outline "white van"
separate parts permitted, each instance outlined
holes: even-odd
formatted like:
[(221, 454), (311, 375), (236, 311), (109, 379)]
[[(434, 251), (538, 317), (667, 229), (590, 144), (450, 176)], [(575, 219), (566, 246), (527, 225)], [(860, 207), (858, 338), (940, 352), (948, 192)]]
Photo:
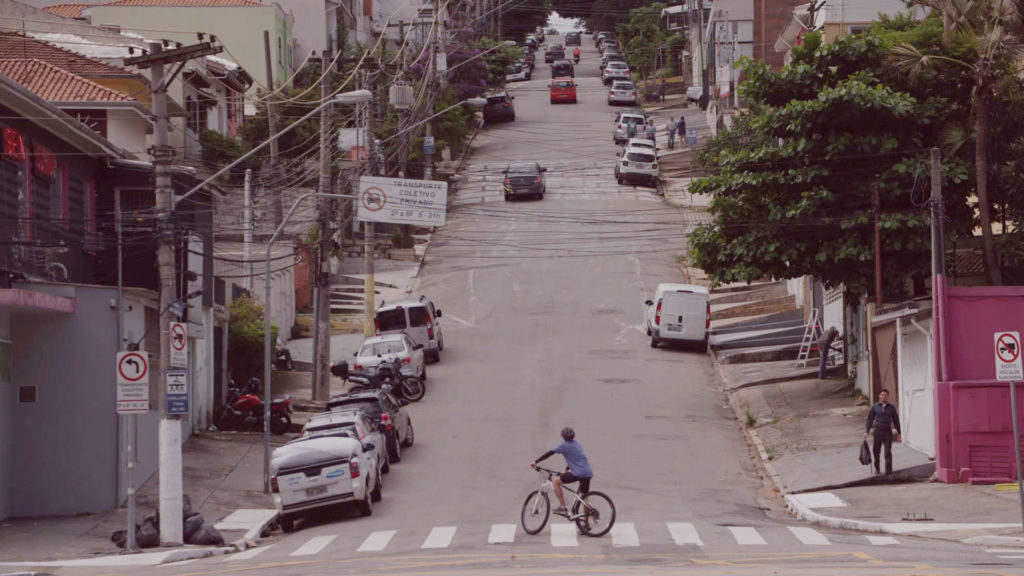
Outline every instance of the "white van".
[(421, 295), (418, 299), (389, 302), (382, 301), (375, 314), (375, 332), (378, 336), (391, 334), (406, 333), (415, 344), (422, 345), (425, 356), (435, 362), (440, 361), (440, 353), (444, 348), (444, 339), (441, 329), (440, 320), (442, 313), (427, 296)]
[(702, 352), (707, 350), (710, 321), (709, 291), (703, 286), (685, 284), (663, 283), (657, 286), (654, 299), (645, 301), (646, 311), (645, 317), (647, 333), (651, 338), (651, 347), (657, 347), (660, 342), (686, 342), (698, 344)]

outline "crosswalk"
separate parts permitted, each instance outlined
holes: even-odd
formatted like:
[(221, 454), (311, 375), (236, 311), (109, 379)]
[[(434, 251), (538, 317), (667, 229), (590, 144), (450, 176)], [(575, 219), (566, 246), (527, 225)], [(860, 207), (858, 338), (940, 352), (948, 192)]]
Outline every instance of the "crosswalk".
[[(339, 539), (338, 535), (312, 535), (303, 540), (300, 533), (270, 545), (253, 548), (226, 558), (226, 563), (249, 560), (273, 550), (277, 556), (303, 557), (316, 555), (327, 549), (360, 553), (375, 553), (402, 547), (436, 550), (477, 545), (514, 545), (549, 546), (553, 548), (578, 548), (591, 545), (634, 548), (644, 545), (670, 545), (697, 550), (728, 546), (828, 546), (833, 544), (832, 537), (814, 528), (803, 526), (724, 526), (707, 525), (702, 527), (690, 522), (669, 522), (638, 525), (634, 523), (618, 521), (606, 537), (595, 539), (578, 535), (574, 523), (553, 522), (538, 536), (527, 536), (517, 524), (494, 524), (482, 533), (478, 527), (463, 532), (456, 526), (438, 526), (430, 528), (424, 535), (423, 530), (374, 530), (360, 539)], [(848, 544), (859, 541), (871, 546), (893, 546), (901, 543), (895, 537), (880, 535), (846, 535), (841, 542)], [(399, 545), (394, 544), (400, 539), (404, 542)], [(1020, 550), (1011, 550), (1020, 555)]]

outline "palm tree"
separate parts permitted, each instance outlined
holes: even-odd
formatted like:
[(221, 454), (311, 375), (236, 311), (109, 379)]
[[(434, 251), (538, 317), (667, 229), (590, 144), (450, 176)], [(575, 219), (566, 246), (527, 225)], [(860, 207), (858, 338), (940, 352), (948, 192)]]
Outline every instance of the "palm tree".
[(987, 148), (989, 113), (991, 102), (1004, 73), (1012, 73), (1013, 67), (1004, 67), (1007, 58), (1013, 59), (1024, 54), (1024, 47), (1021, 43), (1022, 19), (1021, 0), (918, 0), (919, 4), (937, 10), (950, 25), (952, 34), (961, 38), (969, 50), (969, 56), (963, 59), (940, 55), (926, 55), (910, 44), (897, 45), (893, 50), (895, 61), (899, 68), (915, 76), (923, 69), (944, 62), (965, 67), (971, 71), (974, 81), (971, 96), (976, 143), (975, 150), (976, 192), (978, 198), (980, 227), (982, 234), (984, 259), (991, 285), (1002, 285), (1002, 275), (995, 254), (991, 222), (988, 182), (988, 159)]

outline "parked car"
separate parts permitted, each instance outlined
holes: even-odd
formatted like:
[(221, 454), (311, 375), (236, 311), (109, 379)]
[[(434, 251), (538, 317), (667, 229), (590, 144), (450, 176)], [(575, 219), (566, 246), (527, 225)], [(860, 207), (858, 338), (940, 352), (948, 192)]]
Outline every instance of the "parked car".
[(662, 283), (656, 287), (654, 299), (645, 301), (646, 311), (645, 317), (647, 333), (651, 338), (651, 347), (657, 347), (660, 342), (684, 342), (697, 344), (705, 352), (707, 348), (711, 315), (708, 290), (704, 286), (684, 284)]
[(375, 452), (375, 457), (382, 472), (389, 473), (390, 465), (387, 455), (386, 437), (376, 421), (367, 414), (359, 410), (336, 410), (314, 414), (308, 419), (301, 432), (301, 438), (310, 438), (345, 433), (363, 443), (366, 451), (365, 443), (371, 443)]
[(565, 45), (568, 46), (573, 45), (580, 46), (582, 42), (582, 36), (581, 32), (577, 31), (570, 31), (565, 36)]
[(602, 72), (602, 81), (606, 86), (615, 80), (630, 80), (630, 71), (627, 63), (623, 61), (609, 61)]
[(534, 68), (536, 57), (533, 50), (528, 46), (521, 46), (522, 61), (528, 65), (531, 73)]
[(627, 145), (617, 154), (618, 158), (614, 173), (618, 183), (622, 184), (626, 181), (644, 181), (655, 187), (658, 183), (659, 171), (658, 163), (655, 152), (646, 147), (636, 147)]
[(378, 367), (385, 362), (397, 359), (401, 362), (401, 373), (410, 376), (416, 376), (424, 380), (426, 379), (425, 356), (422, 345), (416, 343), (406, 334), (399, 333), (373, 337), (366, 339), (355, 354), (355, 360), (351, 371), (363, 373), (369, 376), (376, 375)]
[(545, 50), (544, 57), (545, 63), (552, 63), (557, 60), (565, 60), (565, 52), (563, 46), (556, 44), (555, 45), (551, 45)]
[(703, 86), (691, 86), (687, 88), (685, 95), (685, 99), (690, 102), (698, 103), (700, 100), (703, 93)]
[(524, 59), (520, 59), (516, 64), (521, 67), (525, 76), (526, 80), (530, 80), (532, 77), (532, 71), (533, 67)]
[(614, 126), (613, 141), (616, 144), (624, 144), (629, 138), (627, 130), (628, 123), (631, 119), (638, 126), (646, 125), (646, 116), (640, 112), (625, 112), (618, 115)]
[(626, 142), (625, 146), (630, 147), (637, 147), (650, 150), (656, 157), (658, 156), (657, 151), (658, 149), (654, 142), (646, 138), (631, 138)]
[(546, 189), (544, 173), (548, 170), (534, 162), (510, 163), (502, 172), (504, 176), (503, 183), (503, 192), (505, 201), (509, 201), (514, 198), (530, 195), (542, 200)]
[(629, 81), (614, 81), (608, 93), (607, 101), (609, 105), (629, 104), (633, 105), (637, 105), (637, 90), (635, 85)]
[(380, 501), (382, 497), (381, 469), (376, 446), (371, 440), (361, 441), (347, 430), (336, 430), (294, 440), (273, 450), (270, 466), (272, 496), (278, 515), (278, 522), (284, 532), (293, 532), (296, 521), (303, 513), (314, 509), (342, 504), (355, 504), (362, 517), (372, 514), (372, 501)]
[(558, 35), (559, 33), (557, 29), (553, 28), (549, 28), (545, 31), (547, 35)]
[(612, 61), (625, 61), (625, 57), (620, 51), (616, 50), (610, 50), (601, 56), (599, 65), (599, 69), (603, 71), (604, 68), (606, 68), (608, 63)]
[[(380, 335), (405, 333), (415, 344), (422, 345), (425, 357), (435, 362), (440, 361), (440, 352), (445, 349), (441, 323), (442, 311), (424, 294), (415, 299), (406, 299), (388, 302), (382, 300), (375, 313), (374, 321), (376, 334)], [(421, 377), (425, 380), (425, 369)]]
[(572, 78), (564, 77), (555, 78), (549, 86), (550, 92), (550, 103), (566, 102), (573, 103), (577, 103), (577, 86)]
[(612, 39), (613, 35), (611, 32), (602, 31), (598, 33), (595, 39), (595, 46), (600, 50), (604, 41)]
[(551, 70), (552, 78), (565, 77), (574, 77), (574, 68), (572, 63), (567, 60), (557, 60), (552, 63)]
[(619, 50), (619, 45), (615, 40), (609, 39), (605, 39), (601, 44), (599, 48), (602, 54), (606, 53), (612, 50)]
[(506, 82), (524, 81), (527, 80), (527, 68), (518, 64), (507, 66), (506, 73)]
[(341, 410), (359, 410), (367, 414), (370, 418), (378, 421), (378, 427), (384, 431), (387, 445), (389, 463), (397, 463), (401, 461), (401, 447), (410, 447), (415, 443), (414, 431), (410, 416), (404, 408), (409, 404), (409, 400), (397, 398), (390, 393), (383, 390), (368, 390), (361, 392), (332, 397), (327, 404), (326, 411)]
[(639, 108), (634, 108), (626, 107), (624, 108), (620, 108), (616, 110), (616, 114), (615, 121), (618, 122), (622, 116), (630, 114), (637, 115), (644, 117), (644, 123), (646, 123), (647, 117), (646, 113), (643, 109)]
[(504, 92), (493, 93), (486, 96), (487, 102), (483, 109), (483, 117), (485, 123), (492, 123), (499, 120), (515, 121), (515, 110), (512, 101), (514, 97)]

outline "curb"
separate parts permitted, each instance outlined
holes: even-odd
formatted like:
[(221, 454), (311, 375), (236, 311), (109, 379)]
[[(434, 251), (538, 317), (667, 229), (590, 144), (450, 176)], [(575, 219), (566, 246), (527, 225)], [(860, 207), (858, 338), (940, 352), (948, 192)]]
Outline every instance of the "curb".
[(256, 546), (261, 541), (263, 532), (278, 519), (278, 514), (275, 510), (275, 512), (266, 516), (261, 522), (256, 524), (246, 532), (243, 537), (232, 542), (228, 547), (224, 548), (229, 553), (240, 552)]

